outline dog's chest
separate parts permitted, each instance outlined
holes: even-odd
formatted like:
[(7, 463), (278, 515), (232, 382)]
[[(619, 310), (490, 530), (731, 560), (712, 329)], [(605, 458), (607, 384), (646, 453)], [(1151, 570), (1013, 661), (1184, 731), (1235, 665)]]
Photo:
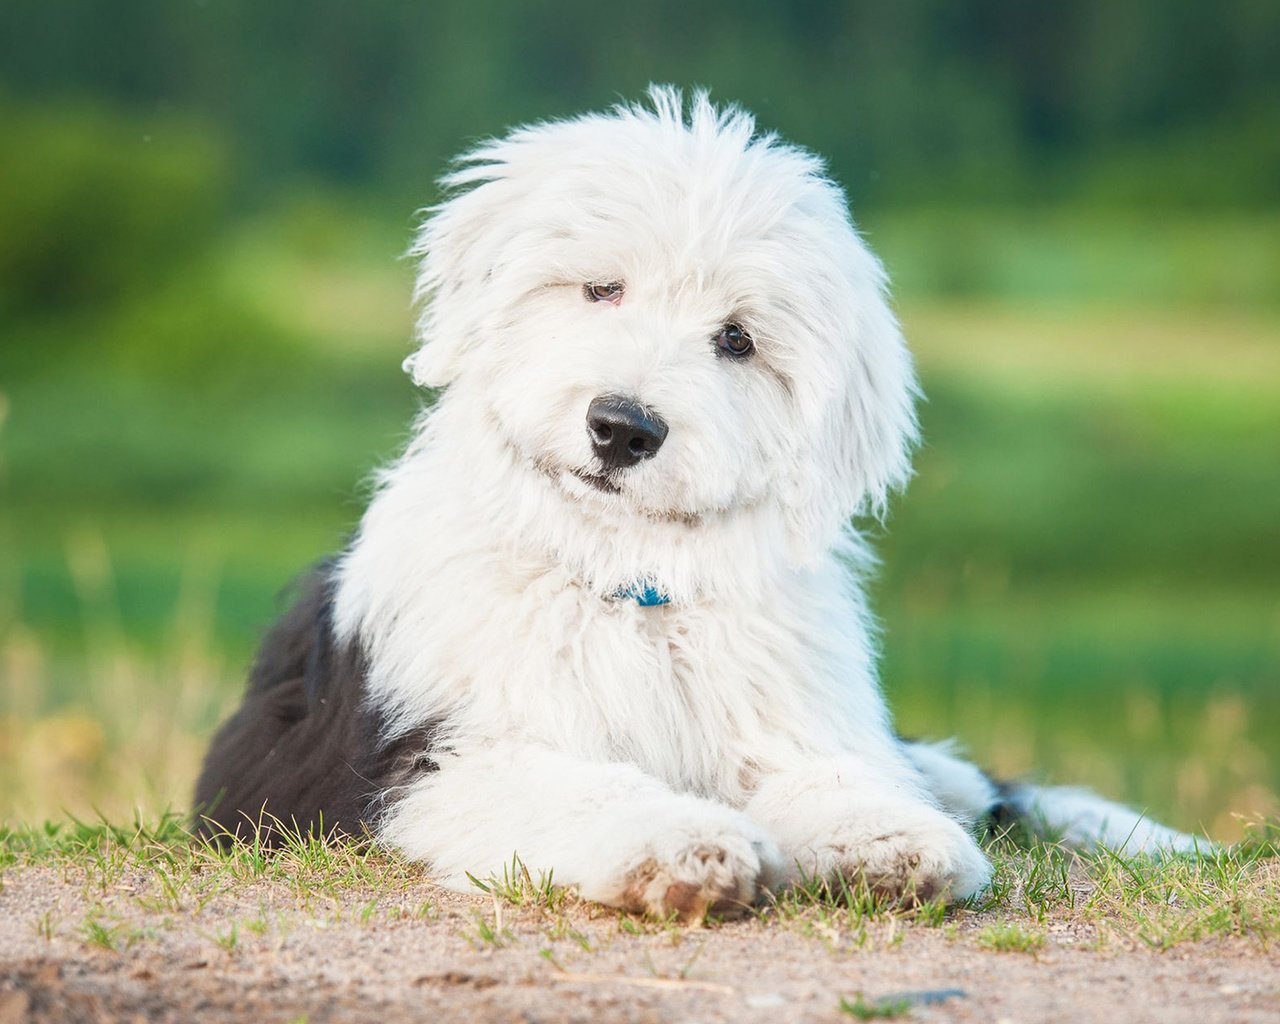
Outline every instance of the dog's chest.
[(646, 608), (633, 601), (602, 602), (575, 589), (510, 607), (506, 621), (489, 616), (451, 638), (452, 655), (444, 660), (442, 683), (453, 688), (471, 732), (522, 737), (592, 759), (631, 762), (681, 789), (730, 797), (748, 786), (755, 770), (821, 744), (821, 706), (812, 684), (817, 673), (811, 645), (782, 622), (711, 609)]
[(363, 644), (371, 661), (367, 682), (370, 699), (399, 729), (439, 721), (458, 744), (526, 740), (592, 760), (630, 762), (678, 788), (731, 800), (742, 795), (754, 775), (845, 747), (860, 729), (871, 728), (883, 718), (857, 609), (844, 600), (834, 572), (789, 577), (723, 602), (645, 607), (633, 600), (602, 600), (560, 568), (489, 545), (462, 547), (432, 543), (404, 546), (402, 536), (464, 536), (465, 530), (448, 520), (426, 526), (412, 515), (424, 503), (402, 500), (393, 488), (369, 511), (360, 541), (344, 564), (336, 611), (347, 635)]

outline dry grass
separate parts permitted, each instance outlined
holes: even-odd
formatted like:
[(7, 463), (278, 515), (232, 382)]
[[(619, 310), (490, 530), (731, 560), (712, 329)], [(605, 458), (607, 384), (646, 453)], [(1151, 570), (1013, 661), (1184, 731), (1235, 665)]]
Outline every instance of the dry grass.
[(111, 571), (105, 546), (96, 534), (82, 534), (69, 543), (68, 560), (87, 621), (82, 652), (69, 663), (53, 658), (39, 634), (19, 623), (0, 633), (0, 676), (4, 683), (0, 704), (0, 821), (38, 821), (67, 814), (101, 814), (112, 820), (127, 820), (139, 811), (152, 815), (189, 802), (209, 728), (231, 705), (239, 688), (211, 641), (211, 589), (200, 571), (189, 572), (176, 606), (168, 640), (159, 651), (145, 651), (130, 641), (119, 627), (109, 596)]

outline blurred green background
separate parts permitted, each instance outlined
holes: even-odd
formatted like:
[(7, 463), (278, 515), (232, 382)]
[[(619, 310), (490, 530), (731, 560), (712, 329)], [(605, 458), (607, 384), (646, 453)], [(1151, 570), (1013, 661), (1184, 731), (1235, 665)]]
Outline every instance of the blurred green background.
[(884, 562), (873, 596), (885, 624), (884, 678), (906, 732), (960, 737), (991, 768), (1091, 784), (1180, 824), (1232, 839), (1244, 816), (1280, 811), (1280, 4), (1173, 0), (766, 2), (747, 0), (637, 5), (205, 0), (7, 0), (0, 16), (0, 819), (185, 805), (204, 736), (238, 691), (253, 646), (293, 574), (340, 543), (359, 515), (368, 472), (395, 452), (419, 400), (398, 367), (409, 346), (411, 267), (400, 257), (450, 155), (509, 125), (637, 98), (650, 80), (703, 86), (758, 113), (761, 124), (826, 155), (871, 243), (886, 261), (928, 396), (917, 478), (876, 540)]

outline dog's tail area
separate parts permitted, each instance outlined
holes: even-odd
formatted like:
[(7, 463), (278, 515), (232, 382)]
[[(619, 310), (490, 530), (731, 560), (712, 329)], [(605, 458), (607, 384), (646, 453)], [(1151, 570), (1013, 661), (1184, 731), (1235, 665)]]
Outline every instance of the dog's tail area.
[(952, 743), (904, 741), (904, 749), (945, 811), (962, 820), (974, 823), (986, 821), (997, 827), (1018, 824), (1035, 835), (1081, 850), (1108, 849), (1125, 855), (1209, 852), (1215, 847), (1211, 840), (1182, 833), (1153, 821), (1140, 812), (1104, 798), (1084, 788), (995, 781), (975, 765), (960, 755)]

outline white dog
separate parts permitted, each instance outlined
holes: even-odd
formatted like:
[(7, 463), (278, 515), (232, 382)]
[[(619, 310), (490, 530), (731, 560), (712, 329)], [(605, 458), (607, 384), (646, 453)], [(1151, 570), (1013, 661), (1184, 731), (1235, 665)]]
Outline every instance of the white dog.
[(802, 876), (859, 878), (892, 897), (964, 899), (985, 887), (990, 867), (969, 828), (999, 807), (1036, 820), (1078, 844), (1105, 842), (1127, 850), (1190, 846), (1191, 840), (1083, 791), (1000, 787), (941, 747), (903, 743), (894, 734), (876, 681), (873, 631), (858, 580), (866, 556), (850, 517), (877, 513), (908, 476), (917, 389), (910, 358), (884, 294), (885, 274), (851, 225), (844, 196), (813, 155), (757, 132), (748, 114), (654, 88), (650, 104), (521, 129), (468, 155), (418, 237), (421, 348), (405, 364), (418, 384), (442, 390), (401, 459), (387, 471), (347, 553), (321, 570), (263, 648), (244, 706), (215, 739), (197, 795), (208, 819), (228, 831), (267, 815), (304, 828), (371, 832), (460, 888), (519, 859), (604, 904), (688, 918), (731, 909)]

